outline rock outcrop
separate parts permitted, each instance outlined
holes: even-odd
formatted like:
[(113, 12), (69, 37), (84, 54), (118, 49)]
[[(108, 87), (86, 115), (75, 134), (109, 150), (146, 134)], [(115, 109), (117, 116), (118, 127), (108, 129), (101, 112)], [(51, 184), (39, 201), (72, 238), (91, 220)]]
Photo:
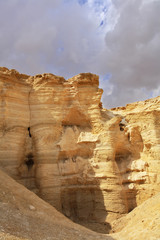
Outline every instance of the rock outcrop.
[(108, 110), (102, 108), (101, 100), (102, 90), (98, 88), (99, 83), (98, 76), (90, 73), (80, 74), (68, 80), (51, 74), (44, 74), (31, 77), (6, 68), (0, 68), (0, 166), (2, 170), (56, 208), (69, 218), (90, 228), (98, 231), (107, 233), (111, 228), (111, 222), (127, 213), (160, 190), (160, 157), (159, 153), (160, 139), (160, 98), (155, 99), (140, 103), (131, 104), (126, 107)]

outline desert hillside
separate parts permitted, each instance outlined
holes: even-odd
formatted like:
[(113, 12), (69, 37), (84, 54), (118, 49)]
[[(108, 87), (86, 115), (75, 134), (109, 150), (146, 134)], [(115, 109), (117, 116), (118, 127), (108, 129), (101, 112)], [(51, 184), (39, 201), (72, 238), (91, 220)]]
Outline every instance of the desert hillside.
[(66, 240), (77, 239), (105, 239), (111, 240), (112, 238), (98, 234), (90, 231), (79, 225), (75, 224), (56, 210), (51, 206), (33, 193), (1, 171), (0, 172), (0, 231), (0, 239), (13, 239), (11, 236), (16, 236), (15, 239), (30, 239), (39, 240), (43, 239), (50, 240), (62, 239)]
[(149, 239), (155, 240), (159, 240), (160, 238), (160, 193), (158, 193), (158, 194), (147, 200), (144, 203), (137, 207), (131, 212), (124, 217), (121, 218), (114, 222), (112, 226), (113, 227), (113, 231), (118, 232), (117, 234), (113, 235), (115, 239), (120, 240), (130, 239), (137, 240), (142, 239), (151, 240)]
[(0, 171), (0, 211), (1, 215), (0, 220), (0, 240), (25, 240), (34, 239), (51, 240), (78, 239), (83, 240), (91, 239), (125, 240), (130, 239), (136, 240), (143, 239), (148, 240), (152, 239), (155, 240), (159, 239), (160, 233), (160, 193), (145, 202), (127, 215), (114, 222), (113, 223), (113, 232), (119, 232), (115, 234), (104, 235), (90, 231), (72, 222), (57, 211), (53, 207), (42, 200), (33, 193), (18, 183), (6, 174)]
[(52, 74), (41, 74), (34, 76), (30, 76), (5, 68), (0, 68), (0, 166), (1, 170), (0, 193), (1, 198), (0, 221), (1, 234), (0, 239), (11, 239), (15, 236), (21, 239), (122, 239), (150, 239), (160, 239), (158, 220), (159, 215), (160, 169), (160, 97), (108, 110), (102, 107), (101, 98), (103, 90), (99, 88), (99, 76), (89, 73), (82, 73), (68, 80)]

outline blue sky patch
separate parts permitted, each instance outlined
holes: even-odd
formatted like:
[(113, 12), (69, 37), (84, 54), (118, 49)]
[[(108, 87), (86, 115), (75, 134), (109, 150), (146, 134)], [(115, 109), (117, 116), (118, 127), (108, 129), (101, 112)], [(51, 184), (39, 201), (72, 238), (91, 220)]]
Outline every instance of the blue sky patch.
[(104, 23), (103, 19), (100, 24), (101, 27)]
[(87, 3), (87, 0), (78, 0), (78, 3), (81, 5), (85, 5), (83, 4)]

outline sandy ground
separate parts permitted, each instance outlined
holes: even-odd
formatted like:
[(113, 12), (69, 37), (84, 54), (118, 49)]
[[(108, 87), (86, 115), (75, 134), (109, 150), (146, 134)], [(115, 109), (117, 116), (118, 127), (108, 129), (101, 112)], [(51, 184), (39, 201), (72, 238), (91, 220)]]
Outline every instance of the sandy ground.
[(13, 239), (18, 240), (22, 239), (45, 240), (70, 240), (74, 239), (79, 240), (112, 240), (113, 238), (107, 235), (99, 234), (91, 231), (79, 225), (74, 223), (57, 211), (50, 205), (31, 192), (23, 186), (19, 184), (7, 175), (0, 171), (0, 239)]

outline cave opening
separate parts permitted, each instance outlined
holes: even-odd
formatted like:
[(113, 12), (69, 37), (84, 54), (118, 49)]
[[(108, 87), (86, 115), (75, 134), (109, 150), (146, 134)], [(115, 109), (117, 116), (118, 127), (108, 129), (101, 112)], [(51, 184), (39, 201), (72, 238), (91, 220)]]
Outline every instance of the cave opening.
[(26, 159), (25, 163), (27, 166), (29, 171), (32, 167), (33, 167), (34, 163), (33, 153), (32, 155), (31, 153), (27, 155), (27, 159)]
[(119, 124), (120, 130), (120, 131), (124, 131), (125, 125), (121, 123)]
[(30, 130), (30, 127), (28, 127), (29, 137), (32, 137)]

